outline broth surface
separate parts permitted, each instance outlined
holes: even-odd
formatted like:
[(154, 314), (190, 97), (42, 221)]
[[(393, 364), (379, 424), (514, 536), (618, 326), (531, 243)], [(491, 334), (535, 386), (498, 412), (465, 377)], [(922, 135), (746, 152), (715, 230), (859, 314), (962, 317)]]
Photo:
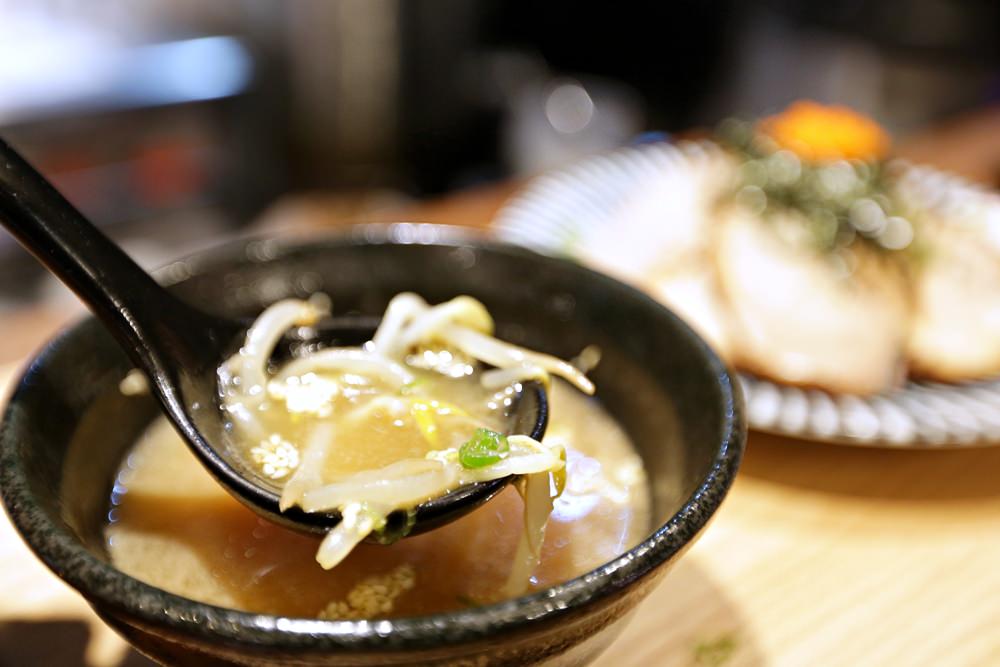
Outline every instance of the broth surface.
[[(386, 546), (361, 544), (335, 569), (325, 571), (314, 561), (319, 538), (298, 534), (265, 521), (227, 495), (192, 456), (164, 418), (154, 422), (128, 455), (118, 475), (106, 537), (113, 564), (125, 573), (173, 593), (212, 604), (254, 612), (306, 617), (359, 618), (430, 614), (499, 601), (523, 526), (521, 498), (510, 487), (478, 510), (442, 528)], [(595, 400), (579, 395), (563, 381), (554, 378), (550, 394), (551, 419), (546, 439), (560, 439), (567, 445), (567, 485), (557, 500), (545, 534), (540, 565), (532, 578), (531, 591), (545, 588), (587, 572), (627, 550), (645, 536), (649, 523), (649, 492), (641, 462), (624, 432)], [(359, 460), (350, 467), (369, 465)]]
[(327, 423), (334, 427), (333, 449), (337, 452), (323, 462), (320, 476), (326, 480), (383, 467), (404, 459), (423, 459), (429, 451), (458, 447), (480, 426), (502, 432), (507, 409), (518, 397), (512, 387), (494, 391), (484, 389), (470, 367), (468, 376), (449, 377), (436, 372), (408, 367), (415, 377), (412, 387), (406, 387), (402, 394), (374, 378), (348, 373), (327, 374), (311, 372), (278, 386), (283, 395), (277, 400), (266, 401), (255, 413), (258, 422), (270, 441), (258, 442), (238, 432), (229, 444), (257, 472), (282, 484), (288, 479), (281, 469), (271, 475), (264, 467), (284, 442), (306, 444), (319, 424)]

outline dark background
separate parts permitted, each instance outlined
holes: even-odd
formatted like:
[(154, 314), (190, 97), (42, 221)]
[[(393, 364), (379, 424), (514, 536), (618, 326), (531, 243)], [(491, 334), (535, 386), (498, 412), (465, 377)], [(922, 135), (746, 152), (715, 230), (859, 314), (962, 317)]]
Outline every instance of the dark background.
[[(620, 145), (713, 126), (726, 115), (754, 116), (778, 110), (799, 97), (847, 104), (875, 117), (899, 138), (944, 118), (1000, 101), (1000, 4), (992, 0), (917, 0), (797, 2), (787, 0), (588, 3), (566, 0), (300, 0), (285, 3), (272, 0), (0, 0), (0, 134), (54, 179), (75, 204), (135, 253), (155, 263), (196, 243), (241, 227), (284, 194), (307, 191), (368, 192), (420, 198), (502, 178), (525, 175)], [(0, 306), (38, 297), (33, 280), (41, 275), (10, 239), (0, 232)]]

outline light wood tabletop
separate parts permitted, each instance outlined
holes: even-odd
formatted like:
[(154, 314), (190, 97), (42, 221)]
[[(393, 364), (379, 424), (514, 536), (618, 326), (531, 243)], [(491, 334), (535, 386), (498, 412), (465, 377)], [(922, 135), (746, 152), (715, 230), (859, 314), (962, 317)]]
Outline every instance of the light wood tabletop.
[[(708, 530), (638, 610), (625, 632), (595, 664), (603, 667), (803, 665), (1000, 666), (1000, 448), (936, 451), (881, 450), (824, 445), (751, 433), (746, 458), (732, 492)], [(100, 624), (82, 601), (33, 559), (4, 518), (0, 527), (0, 664), (138, 665), (146, 664)], [(287, 201), (264, 216), (264, 229), (284, 229), (289, 226), (326, 227), (343, 221), (404, 219), (482, 225), (516, 185), (505, 184), (422, 205), (353, 206), (350, 216), (331, 216), (331, 200), (310, 198)], [(73, 662), (32, 662), (32, 653), (9, 653), (23, 649), (23, 636), (54, 637), (78, 637)], [(33, 340), (40, 342), (59, 321), (42, 318)], [(0, 385), (9, 381), (18, 362), (0, 366)]]

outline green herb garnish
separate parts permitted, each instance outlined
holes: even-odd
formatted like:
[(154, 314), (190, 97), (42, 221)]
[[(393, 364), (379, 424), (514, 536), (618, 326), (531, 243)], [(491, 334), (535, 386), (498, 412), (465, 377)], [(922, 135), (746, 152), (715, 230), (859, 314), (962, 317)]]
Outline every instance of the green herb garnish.
[(838, 252), (858, 242), (881, 252), (905, 251), (911, 248), (915, 231), (903, 204), (894, 193), (885, 164), (881, 161), (841, 160), (813, 162), (802, 159), (790, 150), (782, 149), (768, 136), (758, 133), (750, 123), (730, 120), (720, 126), (718, 140), (742, 159), (734, 200), (746, 210), (765, 219), (781, 211), (796, 213), (816, 248), (824, 252)]
[(507, 437), (497, 432), (484, 428), (478, 428), (470, 439), (459, 448), (459, 461), (466, 469), (478, 469), (498, 462), (507, 457), (510, 449)]

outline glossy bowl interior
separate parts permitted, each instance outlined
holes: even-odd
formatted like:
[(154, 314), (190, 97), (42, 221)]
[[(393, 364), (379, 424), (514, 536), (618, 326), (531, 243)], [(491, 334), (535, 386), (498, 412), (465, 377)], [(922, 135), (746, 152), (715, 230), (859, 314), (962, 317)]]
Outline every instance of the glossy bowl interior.
[(250, 316), (278, 298), (324, 292), (332, 296), (335, 312), (379, 314), (395, 293), (414, 290), (433, 303), (464, 293), (482, 300), (494, 315), (502, 338), (567, 358), (589, 345), (599, 345), (603, 359), (592, 374), (600, 400), (627, 430), (640, 451), (651, 479), (654, 523), (647, 539), (614, 561), (554, 588), (496, 605), (427, 617), (350, 622), (291, 619), (222, 609), (175, 596), (124, 575), (109, 564), (103, 533), (113, 475), (128, 447), (159, 411), (150, 398), (123, 397), (116, 387), (130, 365), (100, 324), (90, 318), (57, 337), (35, 358), (11, 396), (0, 432), (0, 486), (8, 513), (30, 547), (57, 574), (87, 598), (98, 612), (142, 651), (168, 664), (338, 664), (468, 664), (472, 665), (581, 664), (591, 659), (613, 639), (628, 614), (706, 524), (730, 488), (746, 437), (740, 399), (725, 367), (677, 317), (642, 293), (582, 267), (437, 226), (400, 224), (354, 228), (347, 236), (311, 241), (246, 240), (167, 266), (160, 274), (183, 298), (218, 313)]

